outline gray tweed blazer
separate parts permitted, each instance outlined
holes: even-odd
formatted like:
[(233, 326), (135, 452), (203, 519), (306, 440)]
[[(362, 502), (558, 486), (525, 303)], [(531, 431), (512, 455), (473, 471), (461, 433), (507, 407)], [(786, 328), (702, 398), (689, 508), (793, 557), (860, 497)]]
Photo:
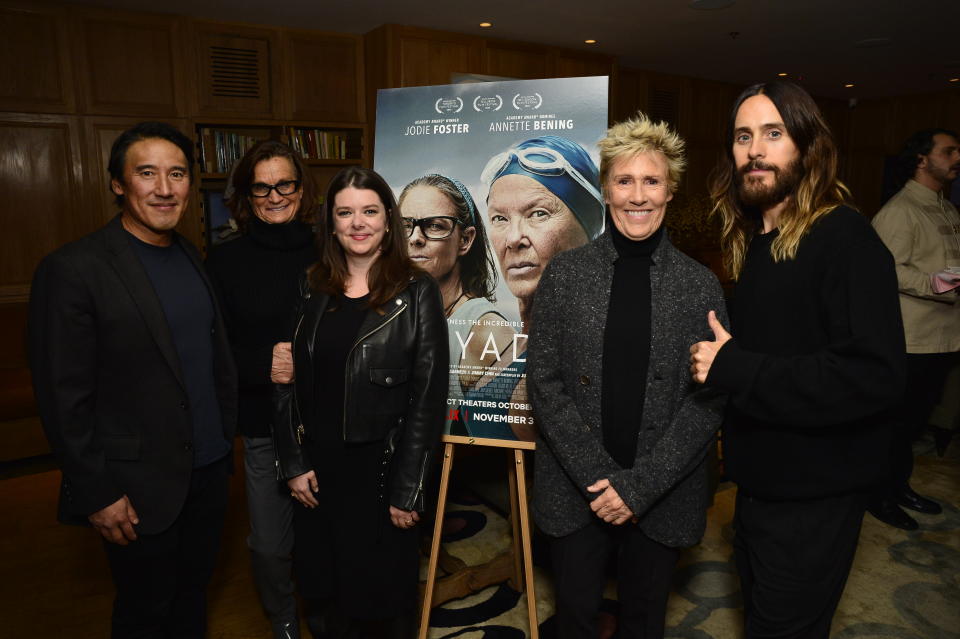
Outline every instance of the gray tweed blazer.
[(603, 448), (601, 428), (601, 378), (604, 334), (615, 261), (618, 256), (608, 231), (588, 245), (556, 255), (541, 278), (534, 302), (532, 327), (529, 339), (527, 381), (538, 431), (533, 502), (534, 521), (549, 536), (565, 536), (587, 525), (595, 517), (588, 502), (597, 496), (584, 489), (599, 479), (606, 478), (639, 519), (638, 524), (647, 536), (667, 546), (680, 547), (696, 544), (703, 534), (709, 500), (705, 459), (720, 424), (724, 396), (692, 382), (689, 370), (689, 346), (714, 337), (707, 323), (707, 312), (714, 309), (722, 323), (729, 327), (720, 284), (709, 270), (677, 250), (664, 235), (651, 260), (651, 354), (645, 383), (647, 389), (634, 467), (622, 469)]

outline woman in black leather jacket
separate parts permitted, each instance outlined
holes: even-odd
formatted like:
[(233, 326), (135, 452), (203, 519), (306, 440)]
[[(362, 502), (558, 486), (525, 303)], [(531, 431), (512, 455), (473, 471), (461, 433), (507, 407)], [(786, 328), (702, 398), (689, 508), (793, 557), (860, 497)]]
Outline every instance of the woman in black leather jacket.
[(413, 633), (418, 579), (418, 522), (424, 507), (424, 485), (444, 422), (448, 355), (447, 329), (437, 282), (409, 262), (401, 218), (390, 188), (376, 172), (359, 167), (348, 167), (331, 180), (318, 230), (319, 260), (307, 273), (292, 335), (294, 366), (293, 383), (278, 385), (275, 437), (280, 471), (296, 500), (294, 565), (310, 628), (315, 637), (407, 637)]

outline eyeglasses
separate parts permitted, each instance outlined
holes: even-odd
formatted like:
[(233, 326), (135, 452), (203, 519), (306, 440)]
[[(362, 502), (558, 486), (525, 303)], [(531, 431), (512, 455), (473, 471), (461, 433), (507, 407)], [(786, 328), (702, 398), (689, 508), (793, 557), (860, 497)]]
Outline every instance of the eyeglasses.
[(445, 239), (451, 236), (457, 224), (463, 224), (463, 222), (457, 218), (450, 216), (432, 216), (421, 218), (402, 217), (402, 225), (408, 238), (412, 236), (415, 228), (419, 227), (425, 238), (432, 240), (440, 240)]
[(300, 188), (300, 180), (288, 180), (282, 181), (272, 185), (263, 183), (255, 183), (250, 186), (250, 192), (253, 197), (263, 198), (269, 196), (274, 189), (279, 195), (284, 196), (292, 195)]
[(506, 168), (515, 156), (522, 169), (537, 175), (554, 177), (567, 174), (587, 192), (599, 201), (603, 203), (603, 198), (595, 185), (580, 173), (559, 151), (546, 147), (530, 147), (522, 149), (511, 149), (495, 156), (488, 162), (481, 175), (481, 180), (489, 186), (497, 178), (498, 174)]

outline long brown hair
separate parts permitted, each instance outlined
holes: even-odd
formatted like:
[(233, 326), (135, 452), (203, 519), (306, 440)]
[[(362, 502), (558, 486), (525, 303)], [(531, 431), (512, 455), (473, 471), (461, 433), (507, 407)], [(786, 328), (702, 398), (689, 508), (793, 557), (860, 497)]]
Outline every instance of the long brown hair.
[(312, 174), (307, 168), (298, 153), (284, 143), (274, 140), (264, 140), (257, 143), (246, 152), (234, 168), (231, 179), (233, 190), (226, 203), (241, 230), (245, 230), (254, 214), (251, 202), (251, 189), (257, 163), (277, 157), (287, 158), (293, 167), (300, 185), (301, 197), (298, 210), (295, 215), (297, 220), (309, 224), (313, 222), (317, 209), (317, 188)]
[(346, 257), (342, 246), (335, 236), (333, 218), (336, 194), (348, 187), (376, 192), (384, 207), (387, 218), (387, 228), (377, 257), (366, 276), (370, 293), (369, 306), (375, 308), (382, 305), (403, 290), (414, 276), (422, 271), (408, 260), (407, 239), (403, 229), (400, 213), (391, 189), (382, 177), (371, 169), (355, 166), (343, 168), (334, 176), (328, 188), (316, 235), (319, 254), (319, 259), (308, 271), (308, 279), (311, 289), (331, 295), (344, 294), (348, 271)]
[(778, 80), (752, 85), (742, 92), (735, 102), (729, 118), (724, 141), (725, 149), (723, 157), (710, 177), (710, 193), (714, 204), (711, 214), (719, 215), (722, 223), (721, 240), (724, 264), (729, 275), (734, 279), (738, 278), (743, 266), (747, 248), (758, 227), (760, 211), (746, 209), (739, 200), (737, 184), (737, 168), (733, 153), (736, 117), (741, 105), (750, 97), (764, 95), (771, 100), (779, 112), (789, 135), (799, 151), (802, 174), (798, 186), (778, 221), (779, 233), (772, 244), (771, 250), (774, 261), (783, 261), (795, 258), (800, 241), (818, 219), (838, 206), (849, 203), (850, 191), (838, 178), (838, 153), (828, 126), (815, 102), (804, 89), (788, 81)]

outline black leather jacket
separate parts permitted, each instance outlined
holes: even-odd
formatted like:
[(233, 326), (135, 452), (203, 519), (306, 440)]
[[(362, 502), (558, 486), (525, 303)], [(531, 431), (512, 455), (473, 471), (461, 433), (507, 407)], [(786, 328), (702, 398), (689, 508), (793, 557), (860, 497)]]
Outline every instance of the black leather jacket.
[[(368, 311), (347, 361), (344, 400), (343, 440), (349, 443), (384, 441), (392, 456), (386, 495), (390, 504), (404, 510), (423, 510), (423, 487), (444, 423), (449, 360), (447, 330), (439, 288), (430, 276), (423, 274), (412, 280), (406, 289), (375, 311)], [(274, 436), (280, 475), (287, 480), (312, 470), (300, 447), (302, 436), (316, 431), (314, 395), (315, 391), (313, 349), (318, 325), (330, 299), (327, 294), (311, 292), (305, 283), (292, 341), (295, 375), (295, 383), (277, 385)]]

